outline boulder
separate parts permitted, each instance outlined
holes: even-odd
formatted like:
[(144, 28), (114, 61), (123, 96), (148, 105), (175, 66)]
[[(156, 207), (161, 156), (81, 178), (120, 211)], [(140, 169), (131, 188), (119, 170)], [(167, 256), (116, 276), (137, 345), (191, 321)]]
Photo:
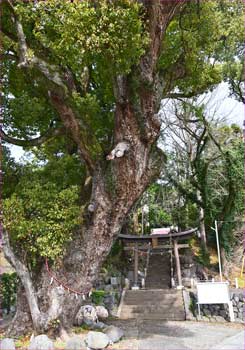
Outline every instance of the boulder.
[(76, 325), (80, 326), (81, 325), (84, 323), (88, 324), (89, 323), (93, 323), (97, 322), (97, 316), (96, 309), (91, 305), (83, 305), (79, 310), (75, 318), (75, 321)]
[(239, 312), (238, 314), (238, 318), (243, 320), (244, 319), (244, 315), (243, 312)]
[(222, 316), (224, 318), (225, 318), (227, 314), (225, 310), (221, 310), (219, 313), (221, 317)]
[(239, 295), (239, 300), (242, 302), (244, 302), (244, 296), (241, 292)]
[(103, 349), (107, 347), (110, 342), (110, 341), (109, 337), (105, 334), (100, 332), (90, 331), (87, 335), (86, 342), (88, 347), (95, 350), (99, 349)]
[(84, 341), (78, 336), (75, 336), (71, 338), (67, 341), (65, 348), (65, 350), (86, 350), (86, 346)]
[(96, 306), (95, 310), (96, 308), (97, 317), (100, 319), (104, 319), (108, 318), (109, 315), (107, 309), (103, 306)]
[(106, 328), (106, 324), (102, 322), (94, 322), (89, 320), (85, 320), (84, 323), (90, 330), (96, 330), (101, 329), (99, 330)]
[(119, 341), (124, 335), (124, 331), (120, 328), (116, 327), (112, 325), (112, 326), (107, 327), (105, 333), (108, 337), (112, 343), (115, 343)]
[(0, 349), (3, 350), (15, 350), (15, 347), (14, 340), (10, 338), (5, 338), (1, 340), (0, 343)]
[(224, 318), (220, 316), (216, 316), (214, 317), (216, 321), (217, 322), (221, 322), (222, 323), (226, 322)]
[(93, 324), (93, 329), (102, 329), (106, 328), (106, 324), (102, 322), (98, 322)]
[(28, 350), (53, 350), (55, 349), (52, 340), (51, 340), (45, 335), (39, 335), (35, 337), (31, 340), (30, 346), (29, 344)]

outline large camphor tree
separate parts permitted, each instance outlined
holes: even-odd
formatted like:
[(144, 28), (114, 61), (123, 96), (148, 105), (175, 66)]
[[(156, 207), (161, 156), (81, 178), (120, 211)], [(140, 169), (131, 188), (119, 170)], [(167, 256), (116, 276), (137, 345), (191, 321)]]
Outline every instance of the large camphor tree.
[[(161, 126), (159, 111), (162, 98), (174, 98), (195, 96), (210, 89), (222, 80), (222, 65), (226, 58), (226, 50), (236, 50), (237, 44), (242, 41), (239, 26), (242, 22), (242, 1), (132, 0), (73, 0), (21, 1), (1, 0), (1, 25), (2, 47), (1, 51), (2, 109), (5, 124), (0, 136), (5, 142), (34, 150), (37, 164), (26, 171), (23, 182), (16, 193), (6, 194), (3, 245), (5, 255), (17, 272), (21, 285), (18, 295), (17, 312), (9, 330), (13, 333), (23, 333), (31, 326), (38, 332), (45, 332), (59, 323), (61, 329), (70, 327), (84, 298), (90, 291), (101, 266), (117, 237), (128, 214), (146, 189), (158, 176), (166, 157), (156, 144)], [(56, 278), (80, 293), (69, 293), (55, 282), (51, 284), (45, 257)], [(66, 182), (61, 180), (66, 172)], [(70, 181), (74, 174), (75, 184)]]

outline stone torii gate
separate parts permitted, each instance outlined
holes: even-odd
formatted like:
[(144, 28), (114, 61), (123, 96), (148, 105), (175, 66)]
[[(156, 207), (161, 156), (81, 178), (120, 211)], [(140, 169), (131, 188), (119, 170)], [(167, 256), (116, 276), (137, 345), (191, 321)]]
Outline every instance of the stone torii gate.
[(180, 244), (179, 242), (187, 239), (198, 233), (198, 229), (196, 228), (187, 231), (177, 232), (171, 232), (171, 231), (167, 234), (141, 235), (130, 235), (120, 234), (119, 237), (120, 240), (125, 243), (125, 250), (134, 250), (134, 282), (137, 287), (138, 283), (138, 269), (139, 251), (148, 251), (153, 248), (164, 249), (173, 248), (175, 259), (177, 275), (178, 283), (178, 287), (181, 288), (182, 287), (181, 268), (179, 254), (179, 249), (184, 248), (188, 248), (190, 244)]

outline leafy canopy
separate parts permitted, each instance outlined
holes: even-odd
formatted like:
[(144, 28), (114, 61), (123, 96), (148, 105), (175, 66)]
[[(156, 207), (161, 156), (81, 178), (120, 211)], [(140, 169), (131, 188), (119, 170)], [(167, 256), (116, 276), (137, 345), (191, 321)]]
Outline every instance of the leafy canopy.
[(71, 239), (73, 230), (78, 228), (79, 223), (80, 209), (78, 205), (78, 191), (76, 187), (72, 186), (64, 190), (60, 191), (55, 184), (49, 183), (43, 184), (35, 182), (22, 189), (20, 193), (15, 193), (9, 198), (4, 201), (5, 220), (4, 225), (6, 230), (11, 232), (11, 239), (14, 246), (18, 248), (18, 244), (27, 253), (26, 257), (28, 261), (33, 263), (38, 256), (48, 257), (54, 260), (63, 253), (64, 247)]

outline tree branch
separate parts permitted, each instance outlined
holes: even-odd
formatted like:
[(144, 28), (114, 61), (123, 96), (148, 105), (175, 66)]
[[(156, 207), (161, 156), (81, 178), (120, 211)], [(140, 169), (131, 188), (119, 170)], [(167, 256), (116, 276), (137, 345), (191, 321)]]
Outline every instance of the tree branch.
[(28, 270), (26, 266), (17, 258), (12, 249), (10, 244), (9, 237), (7, 232), (3, 230), (2, 238), (3, 240), (3, 250), (6, 258), (15, 269), (20, 279), (23, 286), (24, 286), (27, 299), (29, 304), (33, 322), (34, 326), (38, 328), (39, 323), (40, 319), (41, 313), (39, 309), (35, 291), (32, 282), (29, 271)]
[(95, 166), (94, 160), (93, 160), (87, 147), (83, 139), (82, 130), (78, 120), (77, 119), (73, 110), (68, 106), (66, 104), (62, 98), (57, 94), (50, 92), (50, 98), (52, 103), (58, 112), (63, 123), (66, 129), (69, 130), (74, 141), (78, 145), (78, 149), (82, 158), (85, 162), (87, 166), (90, 173), (92, 174), (94, 170)]
[[(47, 63), (46, 61), (34, 55), (32, 50), (29, 51), (22, 25), (10, 0), (4, 0), (8, 5), (11, 11), (16, 28), (20, 55), (19, 53), (20, 62), (18, 66), (21, 68), (37, 68), (48, 81), (55, 85), (50, 87), (50, 100), (58, 112), (65, 127), (70, 133), (73, 139), (78, 146), (79, 151), (91, 174), (94, 169), (94, 163), (87, 147), (83, 139), (82, 130), (78, 120), (76, 118), (74, 111), (63, 101), (68, 100), (74, 90), (76, 90), (72, 75), (68, 68), (66, 69), (65, 73), (61, 72), (59, 68), (52, 64)], [(8, 138), (9, 142), (13, 142), (14, 144), (23, 145), (23, 140), (16, 140)], [(31, 145), (35, 145), (44, 140), (38, 138), (31, 141)], [(3, 134), (5, 139), (8, 137)]]
[(168, 176), (170, 180), (178, 189), (182, 195), (184, 195), (193, 201), (198, 205), (202, 207), (204, 206), (204, 203), (198, 199), (197, 195), (193, 192), (191, 192), (186, 189), (176, 180), (169, 174), (168, 175)]
[(10, 143), (14, 145), (25, 147), (32, 146), (39, 146), (52, 138), (63, 134), (65, 133), (65, 129), (64, 127), (56, 128), (58, 129), (51, 128), (44, 134), (36, 138), (27, 140), (23, 140), (14, 138), (6, 134), (0, 127), (0, 136), (5, 142)]
[[(23, 68), (32, 67), (36, 67), (48, 80), (62, 88), (66, 94), (67, 86), (64, 77), (60, 73), (58, 68), (54, 65), (49, 64), (44, 60), (34, 55), (33, 51), (29, 49), (24, 32), (23, 27), (16, 13), (13, 5), (10, 0), (3, 0), (8, 6), (10, 10), (12, 15), (12, 19), (15, 24), (17, 36), (16, 39), (11, 33), (2, 32), (6, 35), (12, 40), (17, 41), (19, 48), (19, 57), (20, 63), (19, 61), (18, 67)], [(72, 83), (72, 88), (74, 85)]]

